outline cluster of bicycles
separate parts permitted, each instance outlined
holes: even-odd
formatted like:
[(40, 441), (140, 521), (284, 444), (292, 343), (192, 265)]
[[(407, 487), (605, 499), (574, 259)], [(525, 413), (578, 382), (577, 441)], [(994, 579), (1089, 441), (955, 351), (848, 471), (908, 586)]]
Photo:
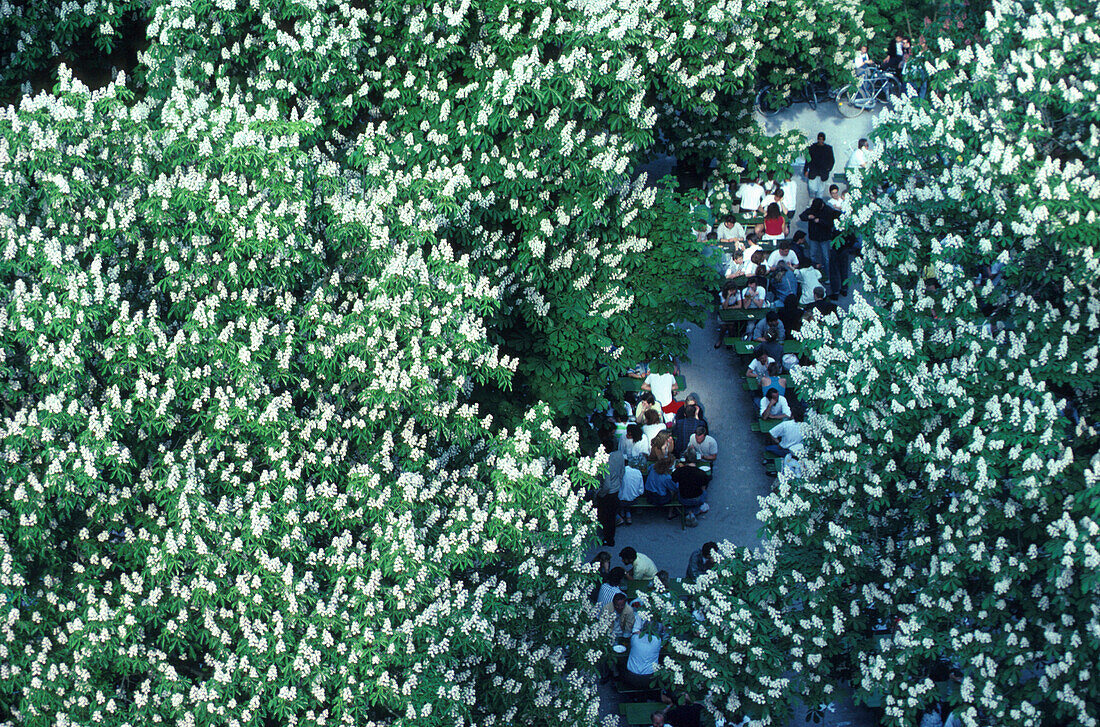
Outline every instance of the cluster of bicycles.
[(873, 111), (879, 103), (885, 104), (891, 96), (913, 93), (924, 97), (927, 90), (927, 79), (920, 77), (924, 70), (911, 63), (914, 68), (902, 68), (897, 73), (874, 67), (870, 68), (857, 80), (838, 89), (832, 89), (825, 83), (813, 82), (793, 93), (783, 94), (771, 84), (763, 84), (758, 88), (755, 99), (756, 110), (765, 117), (773, 116), (794, 103), (806, 103), (815, 111), (819, 104), (835, 101), (840, 114), (848, 118), (853, 118), (865, 112)]

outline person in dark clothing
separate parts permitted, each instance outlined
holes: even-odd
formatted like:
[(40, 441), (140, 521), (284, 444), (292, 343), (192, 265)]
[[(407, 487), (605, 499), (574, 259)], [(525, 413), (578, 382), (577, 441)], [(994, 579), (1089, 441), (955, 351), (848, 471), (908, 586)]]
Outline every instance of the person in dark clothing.
[(689, 441), (699, 426), (704, 426), (705, 422), (699, 418), (698, 407), (694, 405), (688, 404), (683, 407), (686, 416), (675, 420), (672, 429), (672, 435), (674, 442), (673, 456), (678, 459), (683, 455)]
[(855, 238), (851, 235), (845, 235), (837, 246), (835, 239), (830, 253), (829, 276), (830, 298), (835, 302), (839, 297), (848, 295), (848, 279), (850, 275), (850, 259), (855, 247)]
[(826, 298), (826, 292), (824, 288), (819, 286), (814, 291), (815, 301), (808, 306), (806, 310), (815, 310), (822, 316), (834, 313), (838, 310), (838, 306)]
[(826, 136), (824, 132), (819, 132), (816, 143), (809, 146), (807, 152), (807, 160), (803, 169), (803, 174), (807, 179), (808, 192), (814, 197), (823, 197), (830, 175), (835, 164), (835, 160), (832, 147), (826, 143)]
[(685, 700), (684, 704), (677, 704), (678, 700), (666, 691), (662, 691), (660, 697), (665, 706), (651, 714), (651, 726), (656, 727), (700, 727), (702, 715), (702, 705)]
[(841, 212), (826, 204), (822, 198), (815, 198), (808, 209), (801, 213), (800, 220), (808, 222), (809, 256), (815, 264), (820, 265), (824, 271), (828, 272), (831, 241), (836, 237), (836, 228), (835, 224)]
[(768, 330), (765, 334), (763, 342), (759, 344), (757, 350), (762, 350), (771, 358), (776, 361), (782, 361), (783, 357), (783, 351), (782, 340), (779, 336), (777, 330)]
[(706, 495), (709, 479), (705, 473), (697, 467), (695, 454), (694, 450), (688, 449), (684, 455), (684, 462), (678, 466), (672, 477), (674, 482), (678, 485), (679, 499), (686, 511), (696, 515), (708, 512), (709, 506), (706, 502)]
[(802, 311), (798, 304), (800, 295), (793, 293), (786, 296), (783, 307), (779, 311), (779, 317), (784, 326), (787, 338), (794, 338), (793, 333), (800, 330), (802, 319)]
[(619, 493), (625, 471), (625, 460), (622, 452), (618, 450), (617, 442), (609, 438), (605, 443), (605, 448), (609, 454), (608, 472), (601, 486), (595, 495), (595, 500), (601, 540), (604, 546), (615, 546), (616, 521), (621, 505), (619, 498)]

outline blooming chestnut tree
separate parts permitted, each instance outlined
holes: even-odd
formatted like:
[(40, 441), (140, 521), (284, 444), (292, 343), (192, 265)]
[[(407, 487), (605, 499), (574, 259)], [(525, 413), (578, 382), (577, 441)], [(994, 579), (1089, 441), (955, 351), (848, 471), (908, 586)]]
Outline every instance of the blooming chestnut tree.
[(132, 102), (123, 84), (92, 92), (63, 75), (59, 94), (30, 97), (0, 117), (0, 240), (3, 295), (0, 329), (3, 398), (0, 575), (4, 604), (0, 642), (0, 700), (4, 720), (25, 724), (86, 723), (505, 724), (594, 719), (592, 627), (583, 607), (585, 567), (578, 557), (590, 533), (581, 496), (598, 464), (579, 456), (577, 434), (557, 430), (550, 409), (534, 406), (515, 428), (498, 429), (463, 396), (475, 382), (505, 381), (514, 365), (488, 342), (484, 319), (499, 297), (419, 212), (408, 188), (351, 174), (300, 144), (321, 122), (314, 116), (286, 119), (272, 106), (248, 107), (183, 86), (161, 103)]
[[(725, 552), (717, 568), (697, 585), (702, 619), (685, 623), (670, 649), (677, 659), (666, 675), (705, 695), (713, 711), (776, 720), (766, 688), (783, 680), (809, 704), (827, 701), (847, 680), (859, 701), (881, 703), (887, 724), (910, 724), (924, 707), (950, 694), (965, 725), (1074, 723), (1090, 726), (1100, 720), (1098, 551), (1097, 346), (1100, 332), (1096, 219), (1100, 198), (1093, 99), (1098, 73), (1092, 51), (1100, 31), (1094, 13), (1068, 2), (1042, 0), (1028, 3), (996, 2), (986, 21), (986, 43), (957, 49), (945, 40), (929, 71), (934, 84), (930, 99), (907, 98), (877, 119), (874, 160), (866, 172), (849, 170), (848, 231), (863, 235), (863, 256), (857, 265), (862, 290), (842, 321), (803, 329), (813, 362), (794, 375), (808, 401), (806, 453), (801, 473), (784, 473), (760, 511), (770, 540), (760, 554)], [(706, 663), (714, 675), (700, 676), (691, 663)], [(956, 669), (957, 693), (942, 679)]]

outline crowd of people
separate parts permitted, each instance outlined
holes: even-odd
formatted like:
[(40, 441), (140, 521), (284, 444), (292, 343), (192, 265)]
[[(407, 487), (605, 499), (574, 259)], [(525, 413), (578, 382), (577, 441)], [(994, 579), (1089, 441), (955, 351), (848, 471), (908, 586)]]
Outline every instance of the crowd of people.
[[(751, 352), (744, 385), (758, 401), (759, 424), (769, 473), (798, 466), (803, 446), (802, 409), (789, 374), (804, 362), (796, 335), (807, 320), (833, 321), (841, 313), (836, 301), (847, 294), (848, 260), (859, 242), (842, 236), (837, 225), (844, 212), (844, 191), (831, 178), (836, 158), (822, 133), (806, 151), (803, 172), (811, 198), (797, 218), (793, 208), (798, 198), (790, 180), (762, 179), (741, 180), (735, 195), (741, 214), (726, 216), (711, 230), (707, 224), (698, 230), (711, 246), (727, 252), (722, 262), (723, 284), (718, 293), (720, 327), (716, 349), (733, 339)], [(674, 360), (642, 364), (629, 374), (637, 379), (638, 392), (608, 411), (615, 427), (603, 429), (610, 466), (595, 499), (602, 544), (614, 547), (617, 528), (632, 525), (638, 508), (665, 510), (670, 520), (682, 511), (686, 526), (694, 526), (709, 510), (707, 495), (719, 454), (717, 441), (710, 434), (703, 403), (695, 392), (680, 399), (681, 376)], [(660, 581), (662, 590), (675, 592), (679, 585), (647, 555), (627, 546), (620, 551), (621, 566), (613, 566), (611, 552), (602, 550), (596, 557), (599, 582), (592, 594), (616, 647), (604, 678), (617, 678), (622, 691), (655, 690), (653, 678), (668, 633), (662, 624), (645, 619), (637, 593)], [(714, 566), (718, 545), (710, 541), (691, 554), (682, 581), (692, 582)], [(862, 139), (848, 161), (849, 168), (866, 165), (870, 146)], [(669, 723), (667, 710), (653, 713), (653, 725)]]

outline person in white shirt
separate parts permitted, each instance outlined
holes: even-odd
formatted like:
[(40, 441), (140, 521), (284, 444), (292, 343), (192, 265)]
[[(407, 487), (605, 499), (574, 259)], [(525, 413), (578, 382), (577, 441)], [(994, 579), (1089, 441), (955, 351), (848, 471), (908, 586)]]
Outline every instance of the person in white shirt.
[(646, 422), (642, 427), (643, 435), (643, 439), (647, 446), (651, 446), (653, 438), (660, 432), (666, 430), (666, 426), (663, 420), (662, 414), (656, 409), (650, 409), (645, 412)]
[(770, 364), (775, 362), (762, 347), (755, 352), (754, 358), (749, 365), (746, 376), (750, 378), (759, 378), (767, 375)]
[(798, 270), (798, 274), (802, 292), (799, 304), (804, 307), (813, 303), (815, 299), (814, 294), (815, 289), (819, 287), (823, 278), (823, 274), (820, 266), (814, 265), (806, 265)]
[(708, 432), (706, 425), (701, 425), (696, 428), (695, 436), (690, 437), (686, 448), (694, 450), (698, 459), (704, 462), (712, 462), (716, 459), (718, 451), (716, 440), (706, 432)]
[(767, 434), (768, 442), (765, 446), (765, 451), (783, 458), (788, 454), (800, 455), (804, 448), (801, 424), (793, 419), (786, 419), (771, 429)]
[(645, 391), (651, 391), (653, 395), (660, 407), (668, 406), (674, 399), (674, 394), (678, 389), (678, 385), (674, 373), (650, 373), (644, 381), (641, 388)]
[(780, 184), (780, 189), (784, 192), (783, 200), (788, 209), (797, 208), (797, 186), (793, 178), (789, 178)]
[(777, 189), (774, 193), (766, 195), (763, 199), (758, 210), (758, 214), (764, 214), (771, 203), (777, 204), (784, 215), (788, 215), (789, 211), (785, 201), (786, 197), (785, 192), (781, 189)]
[(778, 244), (778, 248), (769, 255), (766, 264), (770, 272), (775, 271), (777, 266), (781, 262), (785, 262), (790, 269), (797, 269), (799, 266), (799, 261), (796, 253), (791, 250), (789, 240), (783, 239)]
[(741, 308), (762, 308), (766, 306), (766, 290), (759, 284), (759, 280), (755, 277), (751, 277), (741, 294)]
[(742, 213), (749, 214), (756, 214), (765, 193), (764, 188), (760, 185), (758, 181), (753, 180), (745, 183), (740, 186), (738, 193)]
[(862, 45), (855, 54), (853, 62), (854, 66), (854, 70), (857, 76), (862, 76), (868, 74), (873, 69), (873, 65), (868, 53), (868, 49), (866, 45)]
[(628, 686), (637, 689), (647, 689), (652, 685), (653, 675), (657, 666), (663, 641), (656, 628), (650, 627), (643, 622), (638, 626), (640, 619), (636, 619), (635, 625), (638, 630), (632, 635), (623, 682)]
[(597, 605), (602, 607), (612, 602), (614, 598), (617, 594), (626, 594), (620, 587), (625, 577), (625, 570), (621, 567), (615, 567), (609, 572), (599, 590), (597, 598)]
[(743, 240), (745, 236), (745, 229), (741, 224), (735, 221), (733, 217), (726, 217), (724, 221), (718, 225), (716, 234), (719, 243), (724, 244), (729, 244), (738, 241)]
[(843, 205), (844, 199), (841, 193), (838, 185), (834, 184), (829, 186), (829, 199), (825, 201), (829, 206), (838, 211), (843, 211)]
[(760, 417), (765, 420), (770, 419), (788, 419), (791, 415), (791, 411), (785, 396), (780, 395), (779, 391), (773, 388), (768, 391), (765, 397), (760, 400)]
[(864, 168), (868, 166), (870, 159), (869, 141), (865, 138), (861, 138), (858, 143), (857, 149), (851, 154), (846, 164), (846, 168)]

